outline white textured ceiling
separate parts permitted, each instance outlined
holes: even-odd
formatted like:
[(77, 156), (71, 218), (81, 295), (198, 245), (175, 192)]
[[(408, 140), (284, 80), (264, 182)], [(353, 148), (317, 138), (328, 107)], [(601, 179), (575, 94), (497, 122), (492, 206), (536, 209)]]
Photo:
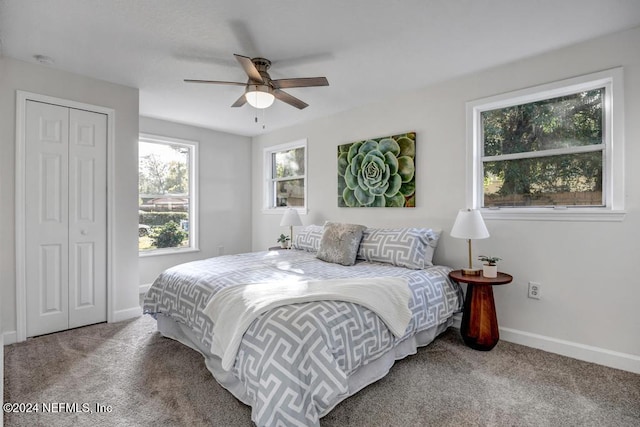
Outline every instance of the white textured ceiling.
[[(0, 0), (0, 54), (35, 63), (34, 55), (45, 55), (54, 59), (52, 67), (138, 88), (140, 92), (140, 114), (243, 135), (254, 135), (340, 112), (453, 77), (513, 61), (591, 38), (640, 25), (640, 0), (255, 0)], [(246, 81), (245, 73), (233, 57), (234, 53), (252, 57), (261, 56), (274, 61), (269, 73), (274, 78), (327, 76), (330, 87), (287, 89), (290, 93), (311, 105), (301, 111), (278, 101), (258, 117), (267, 127), (253, 123), (257, 111), (246, 105), (238, 109), (229, 107), (242, 93), (242, 87), (186, 84), (183, 78)]]

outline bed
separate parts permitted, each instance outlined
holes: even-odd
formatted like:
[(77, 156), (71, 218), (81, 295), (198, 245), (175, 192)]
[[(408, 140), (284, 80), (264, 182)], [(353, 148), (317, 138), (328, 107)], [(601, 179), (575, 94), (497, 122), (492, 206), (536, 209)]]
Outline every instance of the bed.
[[(453, 315), (461, 310), (463, 301), (460, 286), (448, 279), (449, 267), (431, 264), (439, 233), (429, 229), (369, 229), (359, 225), (352, 237), (345, 225), (328, 223), (323, 226), (307, 226), (297, 234), (291, 250), (266, 251), (222, 256), (179, 265), (162, 272), (144, 297), (144, 312), (155, 317), (160, 333), (194, 349), (204, 356), (207, 367), (218, 382), (238, 399), (252, 408), (252, 420), (259, 426), (287, 425), (318, 426), (322, 417), (341, 401), (386, 375), (395, 361), (415, 353), (418, 347), (428, 344), (453, 323)], [(404, 333), (391, 332), (388, 322), (366, 305), (334, 299), (284, 303), (259, 314), (248, 324), (230, 358), (215, 353), (216, 330), (228, 327), (219, 320), (214, 322), (211, 310), (220, 295), (239, 286), (259, 287), (266, 284), (311, 282), (322, 285), (326, 281), (359, 281), (365, 284), (381, 278), (406, 282), (408, 315)], [(344, 250), (334, 248), (337, 240), (339, 246), (349, 246), (351, 260), (343, 261)], [(232, 362), (223, 367), (224, 357)]]

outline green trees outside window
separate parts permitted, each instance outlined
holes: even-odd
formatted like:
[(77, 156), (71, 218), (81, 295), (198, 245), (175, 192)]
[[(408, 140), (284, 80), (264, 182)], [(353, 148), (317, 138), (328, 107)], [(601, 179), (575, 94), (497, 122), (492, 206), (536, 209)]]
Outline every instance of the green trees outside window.
[(145, 230), (144, 234), (139, 232), (139, 249), (141, 253), (166, 248), (191, 248), (193, 234), (192, 206), (194, 201), (192, 195), (192, 186), (195, 145), (187, 142), (141, 136), (139, 143), (139, 178), (138, 182), (139, 194), (139, 230)]
[(603, 184), (604, 136), (604, 103), (605, 87), (568, 95), (481, 112), (482, 140), (482, 160), (484, 184), (483, 207), (552, 206), (604, 206)]

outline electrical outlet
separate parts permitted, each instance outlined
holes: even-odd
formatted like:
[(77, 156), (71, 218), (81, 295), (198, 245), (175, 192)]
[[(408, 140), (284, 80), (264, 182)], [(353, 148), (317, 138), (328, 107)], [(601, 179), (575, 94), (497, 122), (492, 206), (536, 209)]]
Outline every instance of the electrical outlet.
[(224, 255), (225, 251), (225, 250), (224, 246), (218, 246), (218, 254), (219, 256)]
[(528, 285), (528, 298), (536, 299), (540, 300), (541, 287), (540, 283), (534, 282), (529, 282)]

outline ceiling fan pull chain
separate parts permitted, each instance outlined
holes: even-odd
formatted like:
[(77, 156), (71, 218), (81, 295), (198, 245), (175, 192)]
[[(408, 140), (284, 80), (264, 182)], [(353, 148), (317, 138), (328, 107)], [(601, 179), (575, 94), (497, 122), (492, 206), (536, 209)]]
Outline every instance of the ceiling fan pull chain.
[[(261, 119), (262, 125), (262, 129), (266, 129), (265, 118), (265, 109), (262, 109), (262, 121)], [(255, 123), (257, 124), (259, 123), (258, 118), (258, 114), (256, 111), (255, 119)]]

